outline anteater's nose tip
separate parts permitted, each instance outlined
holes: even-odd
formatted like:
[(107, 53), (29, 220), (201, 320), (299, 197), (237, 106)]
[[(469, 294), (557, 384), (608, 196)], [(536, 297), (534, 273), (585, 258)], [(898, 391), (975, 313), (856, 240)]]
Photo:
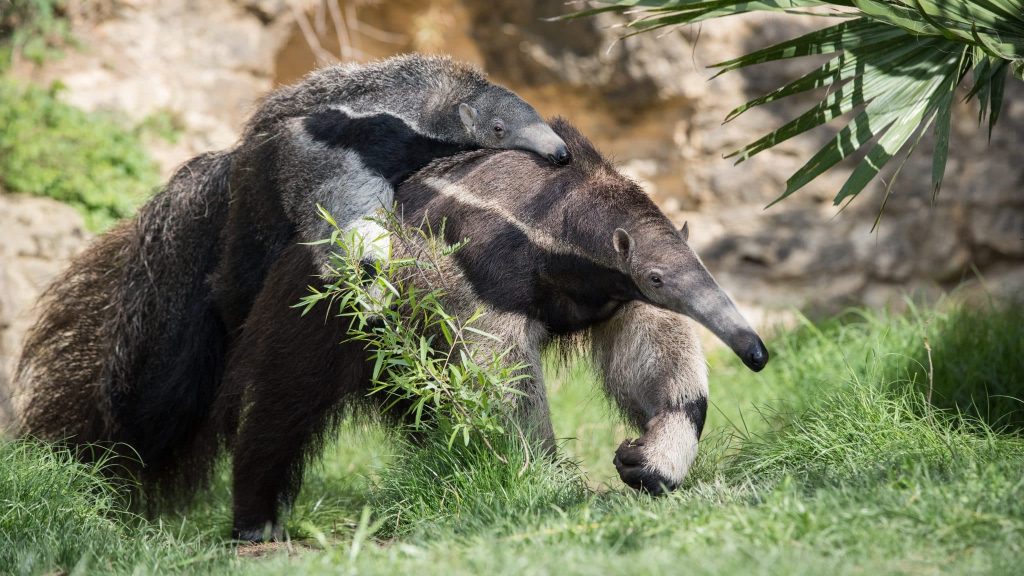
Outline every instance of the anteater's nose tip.
[(752, 370), (756, 372), (762, 370), (767, 363), (769, 358), (768, 351), (761, 340), (759, 338), (749, 349), (743, 359), (745, 365)]
[(548, 155), (548, 160), (554, 164), (561, 165), (568, 164), (571, 160), (571, 155), (565, 145), (560, 145), (556, 151)]

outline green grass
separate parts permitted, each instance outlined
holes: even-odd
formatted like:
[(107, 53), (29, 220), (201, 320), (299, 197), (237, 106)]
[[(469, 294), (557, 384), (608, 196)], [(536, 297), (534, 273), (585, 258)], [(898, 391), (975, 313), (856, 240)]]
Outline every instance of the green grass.
[(205, 570), (228, 564), (228, 559), (215, 539), (203, 537), (196, 525), (163, 525), (146, 521), (126, 511), (124, 498), (119, 495), (117, 486), (104, 479), (97, 465), (81, 465), (68, 454), (34, 442), (0, 442), (0, 574), (30, 574), (51, 573), (57, 568), (78, 573), (128, 573), (134, 571), (154, 574), (173, 569), (186, 569), (199, 563)]
[(0, 190), (48, 197), (74, 206), (85, 216), (87, 228), (101, 232), (118, 220), (130, 215), (159, 183), (158, 167), (142, 146), (142, 134), (152, 132), (163, 137), (169, 137), (166, 118), (158, 116), (133, 128), (107, 115), (86, 112), (61, 102), (56, 87), (46, 90), (37, 87), (23, 86), (0, 76)]
[[(347, 424), (320, 464), (313, 467), (288, 527), (295, 543), (257, 559), (241, 556), (226, 542), (230, 508), (225, 477), (192, 511), (150, 522), (127, 514), (109, 486), (98, 480), (95, 472), (37, 445), (10, 443), (0, 446), (0, 547), (0, 573), (71, 571), (83, 561), (88, 573), (212, 573), (509, 574), (676, 573), (699, 574), (1016, 574), (1024, 561), (1024, 449), (1021, 403), (1004, 397), (1024, 395), (1024, 307), (969, 309), (950, 305), (895, 315), (860, 312), (782, 333), (768, 342), (775, 358), (762, 374), (753, 374), (720, 350), (710, 354), (712, 407), (701, 455), (683, 489), (657, 500), (622, 489), (609, 460), (626, 432), (600, 394), (584, 362), (562, 370), (550, 383), (556, 431), (564, 440), (561, 461), (529, 458), (513, 437), (495, 448), (505, 461), (476, 444), (452, 453), (432, 441), (409, 445), (375, 424)], [(929, 379), (926, 338), (933, 354)], [(931, 387), (933, 404), (924, 401)]]

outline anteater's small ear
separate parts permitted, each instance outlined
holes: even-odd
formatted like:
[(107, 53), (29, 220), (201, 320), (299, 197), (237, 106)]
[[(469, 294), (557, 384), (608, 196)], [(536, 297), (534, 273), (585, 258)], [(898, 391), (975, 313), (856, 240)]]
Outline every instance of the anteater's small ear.
[(681, 237), (684, 242), (688, 240), (688, 221), (684, 221), (683, 225), (679, 231)]
[(478, 114), (476, 109), (472, 106), (466, 103), (459, 103), (459, 112), (460, 118), (465, 128), (472, 130), (476, 125)]
[(625, 270), (628, 263), (633, 249), (633, 240), (627, 231), (621, 228), (616, 228), (613, 234), (613, 246), (619, 257), (620, 263)]

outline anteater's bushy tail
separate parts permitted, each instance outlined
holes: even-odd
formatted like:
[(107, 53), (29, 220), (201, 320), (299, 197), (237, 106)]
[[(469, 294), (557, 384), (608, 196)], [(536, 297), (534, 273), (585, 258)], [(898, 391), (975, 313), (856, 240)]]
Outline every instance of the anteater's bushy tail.
[(19, 433), (50, 440), (63, 440), (76, 448), (104, 444), (129, 453), (124, 470), (138, 477), (147, 489), (171, 488), (190, 474), (179, 467), (197, 432), (214, 398), (224, 363), (225, 330), (211, 299), (207, 278), (217, 263), (219, 238), (228, 214), (231, 152), (200, 155), (179, 168), (167, 186), (142, 207), (138, 215), (98, 239), (42, 296), (42, 315), (29, 333), (15, 374)]

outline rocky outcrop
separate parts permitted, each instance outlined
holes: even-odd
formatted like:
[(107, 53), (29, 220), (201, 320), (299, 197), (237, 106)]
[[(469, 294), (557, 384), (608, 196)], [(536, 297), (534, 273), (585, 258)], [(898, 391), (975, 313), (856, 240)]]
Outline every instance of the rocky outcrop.
[(154, 141), (150, 145), (166, 176), (182, 161), (202, 151), (230, 146), (257, 99), (273, 87), (274, 61), (294, 23), (286, 0), (217, 0), (209, 2), (190, 0), (110, 0), (102, 2), (70, 3), (86, 5), (75, 17), (74, 34), (81, 49), (68, 49), (65, 56), (39, 67), (25, 61), (15, 68), (15, 74), (43, 85), (57, 80), (68, 88), (63, 95), (68, 102), (86, 110), (112, 110), (138, 122), (157, 115), (167, 116), (183, 132), (176, 142)]
[(691, 236), (710, 267), (739, 301), (765, 308), (790, 307), (830, 311), (855, 303), (898, 303), (906, 289), (935, 293), (980, 274), (989, 290), (1023, 293), (1020, 270), (1024, 258), (1024, 168), (1017, 158), (1024, 142), (1024, 84), (1009, 83), (1001, 121), (990, 142), (976, 122), (974, 104), (962, 105), (957, 113), (945, 185), (933, 203), (928, 137), (902, 171), (876, 232), (870, 231), (884, 199), (884, 177), (840, 213), (830, 202), (850, 170), (836, 169), (782, 203), (763, 210), (785, 187), (785, 180), (830, 136), (827, 130), (804, 135), (736, 166), (723, 156), (801, 112), (809, 100), (785, 103), (721, 124), (730, 109), (808, 68), (806, 62), (759, 67), (713, 79), (708, 65), (798, 34), (822, 22), (810, 16), (745, 17), (709, 22), (700, 27), (620, 39), (622, 18), (611, 15), (569, 22), (550, 22), (543, 19), (578, 7), (537, 0), (395, 0), (387, 2), (341, 1), (339, 11), (315, 10), (299, 24), (292, 2), (265, 0), (222, 0), (214, 3), (183, 0), (117, 0), (101, 16), (76, 28), (86, 49), (40, 69), (23, 68), (21, 74), (43, 81), (59, 79), (70, 87), (66, 97), (86, 108), (116, 108), (137, 117), (164, 110), (178, 118), (186, 136), (175, 148), (157, 148), (166, 170), (197, 152), (230, 144), (254, 100), (276, 83), (295, 81), (331, 52), (362, 60), (405, 51), (446, 52), (477, 64), (536, 104), (543, 113), (566, 115), (634, 177), (675, 220), (691, 219)]
[(83, 219), (73, 208), (50, 199), (8, 195), (0, 192), (0, 232), (3, 240), (0, 244), (0, 431), (10, 421), (13, 396), (9, 379), (15, 366), (24, 335), (32, 323), (35, 311), (33, 305), (42, 292), (67, 264), (69, 260), (83, 248), (88, 238)]

